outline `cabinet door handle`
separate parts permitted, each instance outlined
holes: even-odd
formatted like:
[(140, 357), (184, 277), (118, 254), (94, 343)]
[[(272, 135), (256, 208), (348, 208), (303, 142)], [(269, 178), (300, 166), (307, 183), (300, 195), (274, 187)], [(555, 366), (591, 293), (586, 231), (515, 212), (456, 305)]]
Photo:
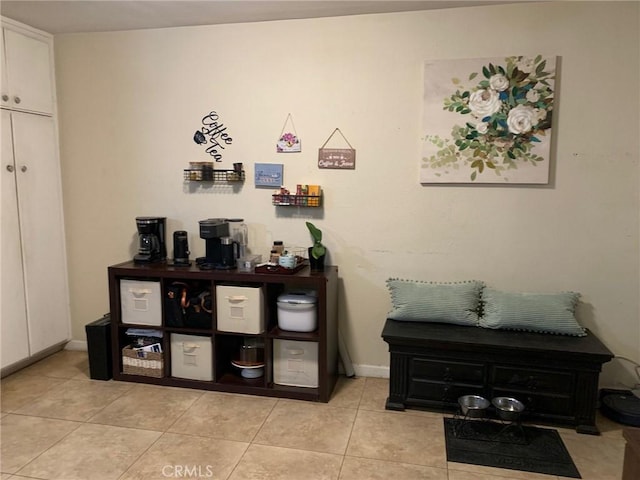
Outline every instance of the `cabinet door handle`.
[(27, 171), (27, 167), (26, 165), (22, 165), (20, 168), (21, 172), (25, 172)]
[(3, 94), (2, 97), (2, 101), (6, 101), (5, 102), (9, 100), (9, 96), (7, 94)]
[(17, 96), (14, 97), (14, 101), (16, 104), (20, 104), (21, 102), (21, 98)]
[(14, 166), (9, 164), (10, 165), (6, 165), (6, 169), (7, 171), (12, 173), (13, 171), (14, 173)]

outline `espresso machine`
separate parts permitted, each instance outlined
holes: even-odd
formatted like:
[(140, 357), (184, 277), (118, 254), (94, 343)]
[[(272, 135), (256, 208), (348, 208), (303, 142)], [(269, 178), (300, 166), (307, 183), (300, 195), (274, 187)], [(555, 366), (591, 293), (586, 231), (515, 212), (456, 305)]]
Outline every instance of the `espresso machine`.
[(214, 218), (199, 221), (200, 237), (205, 240), (205, 257), (200, 257), (195, 260), (200, 269), (207, 270), (216, 269), (227, 270), (236, 268), (236, 260), (238, 256), (238, 245), (230, 235), (230, 227), (229, 223), (226, 219)]
[(136, 217), (136, 224), (139, 236), (138, 241), (138, 252), (134, 257), (134, 263), (153, 263), (165, 261), (167, 255), (165, 237), (166, 217)]

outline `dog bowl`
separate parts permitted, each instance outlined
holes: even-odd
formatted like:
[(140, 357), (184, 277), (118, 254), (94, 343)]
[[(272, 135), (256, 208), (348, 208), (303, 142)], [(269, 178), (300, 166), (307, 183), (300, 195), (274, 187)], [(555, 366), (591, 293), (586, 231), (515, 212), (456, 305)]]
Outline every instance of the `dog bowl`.
[(489, 401), (482, 396), (474, 395), (466, 395), (458, 398), (458, 402), (460, 406), (462, 412), (465, 416), (470, 417), (482, 417), (486, 414), (486, 410), (489, 406)]
[(524, 410), (524, 404), (515, 398), (507, 397), (496, 397), (492, 399), (492, 403), (496, 409), (498, 415), (501, 419), (509, 421), (517, 421)]

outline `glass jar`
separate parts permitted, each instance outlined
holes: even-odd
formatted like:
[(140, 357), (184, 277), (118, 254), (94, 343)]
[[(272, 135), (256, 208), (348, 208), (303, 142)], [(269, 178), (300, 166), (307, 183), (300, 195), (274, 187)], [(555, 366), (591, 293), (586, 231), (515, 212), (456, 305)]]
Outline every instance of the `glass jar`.
[(275, 250), (281, 256), (284, 251), (284, 243), (281, 241), (274, 241), (273, 243), (272, 250)]

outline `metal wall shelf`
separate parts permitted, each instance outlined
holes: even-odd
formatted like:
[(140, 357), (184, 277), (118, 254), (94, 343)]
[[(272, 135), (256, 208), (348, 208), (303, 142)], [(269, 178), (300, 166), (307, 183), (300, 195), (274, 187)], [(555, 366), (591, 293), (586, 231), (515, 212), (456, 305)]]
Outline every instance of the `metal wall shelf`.
[(184, 171), (183, 178), (185, 182), (199, 182), (222, 183), (231, 183), (244, 182), (245, 178), (245, 174), (244, 170), (238, 172), (238, 171), (230, 169), (226, 170), (220, 169), (216, 170), (198, 169), (185, 169)]
[(309, 195), (302, 195), (280, 194), (272, 194), (272, 204), (276, 206), (293, 206), (316, 207), (320, 207), (322, 203), (322, 195), (315, 196)]

